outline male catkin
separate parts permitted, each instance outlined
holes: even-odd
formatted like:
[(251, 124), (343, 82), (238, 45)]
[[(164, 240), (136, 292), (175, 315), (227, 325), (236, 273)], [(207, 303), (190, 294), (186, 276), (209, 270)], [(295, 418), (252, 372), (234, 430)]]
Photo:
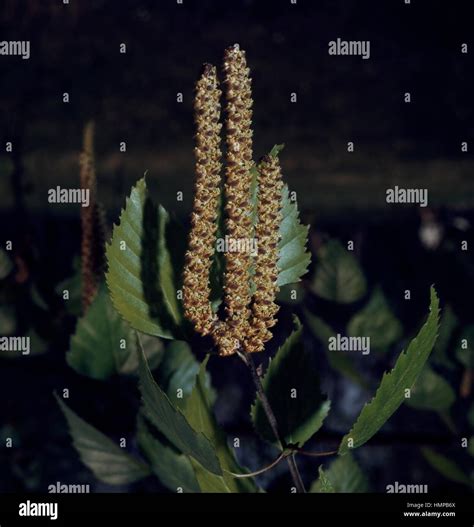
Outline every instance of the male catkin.
[(80, 157), (80, 189), (89, 189), (89, 207), (81, 207), (81, 227), (82, 231), (81, 244), (82, 303), (83, 310), (86, 311), (94, 299), (98, 289), (104, 265), (105, 221), (103, 212), (97, 200), (96, 179), (94, 152), (94, 122), (89, 122), (84, 126), (83, 139), (83, 147)]
[(251, 321), (247, 337), (243, 343), (245, 351), (256, 352), (264, 350), (264, 343), (271, 339), (272, 335), (268, 329), (276, 324), (275, 316), (279, 309), (275, 301), (276, 295), (279, 289), (277, 285), (278, 269), (277, 265), (279, 253), (278, 248), (279, 236), (279, 228), (281, 220), (281, 206), (282, 182), (281, 171), (278, 157), (268, 155), (262, 161), (259, 166), (258, 207), (258, 220), (255, 228), (258, 250), (255, 262), (255, 272), (254, 279), (256, 288), (253, 300)]
[(196, 167), (195, 191), (188, 247), (185, 257), (183, 284), (183, 302), (186, 316), (194, 325), (196, 330), (203, 335), (209, 334), (217, 321), (217, 316), (211, 311), (209, 277), (216, 237), (218, 204), (220, 191), (221, 154), (220, 145), (220, 95), (215, 67), (205, 64), (203, 73), (196, 86), (194, 107), (197, 132), (196, 137), (195, 155)]
[[(226, 50), (224, 63), (226, 107), (226, 166), (224, 183), (226, 236), (236, 241), (250, 241), (252, 237), (257, 237), (257, 254), (254, 262), (250, 251), (226, 251), (225, 256), (224, 294), (225, 320), (221, 320), (213, 311), (210, 301), (209, 277), (216, 243), (217, 219), (221, 183), (220, 118), (220, 92), (214, 67), (206, 65), (202, 76), (197, 84), (195, 97), (196, 145), (196, 169), (195, 192), (188, 248), (185, 259), (183, 287), (183, 302), (186, 316), (200, 334), (212, 336), (221, 356), (230, 355), (238, 351), (255, 352), (262, 351), (266, 342), (271, 338), (270, 328), (276, 323), (275, 316), (279, 308), (275, 302), (278, 272), (277, 266), (282, 184), (279, 162), (276, 156), (266, 156), (258, 167), (258, 189), (257, 224), (253, 224), (253, 209), (251, 189), (253, 175), (252, 130), (252, 107), (251, 82), (244, 52), (236, 45)], [(255, 268), (254, 278), (255, 292), (252, 299), (250, 280), (252, 264)]]
[[(251, 119), (252, 119), (252, 107), (251, 82), (244, 52), (236, 44), (225, 51), (224, 66), (227, 104), (226, 109), (226, 132), (227, 148), (225, 190), (226, 202), (226, 234), (234, 240), (248, 240), (252, 237), (251, 206), (251, 198), (250, 191), (252, 179), (251, 169), (253, 164)], [(235, 339), (242, 341), (247, 331), (249, 316), (250, 293), (249, 282), (249, 270), (251, 263), (251, 255), (249, 251), (241, 252), (229, 252), (225, 254), (226, 268), (224, 288), (227, 323)]]

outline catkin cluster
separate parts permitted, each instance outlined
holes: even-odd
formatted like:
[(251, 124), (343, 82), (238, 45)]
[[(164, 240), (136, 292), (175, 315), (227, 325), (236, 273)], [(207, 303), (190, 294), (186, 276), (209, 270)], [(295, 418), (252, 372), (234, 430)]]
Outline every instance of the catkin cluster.
[[(215, 251), (219, 200), (221, 190), (220, 109), (220, 91), (215, 68), (207, 64), (196, 86), (195, 102), (196, 142), (195, 152), (196, 164), (195, 193), (188, 247), (185, 259), (183, 283), (183, 302), (186, 316), (201, 335), (212, 335), (220, 355), (230, 355), (238, 351), (253, 352), (263, 351), (265, 343), (273, 336), (269, 330), (276, 322), (275, 317), (278, 307), (275, 301), (278, 271), (277, 267), (282, 183), (278, 157), (268, 155), (258, 166), (258, 190), (257, 221), (253, 224), (254, 213), (251, 196), (253, 159), (252, 144), (252, 100), (250, 72), (246, 62), (245, 52), (236, 45), (226, 49), (224, 63), (226, 114), (226, 161), (224, 185), (226, 237), (241, 243), (256, 238), (257, 253), (254, 257), (250, 251), (225, 251), (224, 298), (225, 320), (221, 320), (211, 307), (209, 277)], [(252, 296), (250, 280), (252, 266), (255, 291)]]

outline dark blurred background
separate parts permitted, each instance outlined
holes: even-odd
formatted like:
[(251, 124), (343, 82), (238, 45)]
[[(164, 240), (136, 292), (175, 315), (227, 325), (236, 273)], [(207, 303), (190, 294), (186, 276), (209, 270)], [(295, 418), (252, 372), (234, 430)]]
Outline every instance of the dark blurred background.
[[(13, 305), (20, 327), (35, 319), (38, 333), (47, 341), (48, 354), (13, 360), (0, 359), (0, 436), (16, 435), (20, 446), (10, 451), (0, 447), (0, 490), (43, 490), (50, 482), (95, 482), (78, 460), (51, 394), (66, 385), (76, 392), (76, 407), (105, 431), (119, 434), (125, 423), (133, 427), (133, 413), (124, 394), (134, 379), (105, 385), (79, 377), (66, 366), (64, 356), (75, 320), (60, 316), (62, 308), (55, 287), (70, 275), (80, 242), (79, 206), (48, 204), (47, 192), (51, 187), (78, 187), (78, 161), (84, 123), (95, 119), (98, 191), (111, 225), (132, 185), (146, 172), (153, 197), (185, 221), (192, 202), (193, 160), (193, 90), (203, 62), (221, 65), (224, 48), (237, 42), (246, 50), (253, 77), (255, 154), (258, 159), (276, 143), (286, 143), (281, 159), (287, 183), (296, 191), (305, 222), (312, 223), (312, 249), (316, 252), (322, 239), (356, 240), (356, 252), (370, 285), (381, 284), (408, 336), (417, 328), (426, 312), (429, 284), (436, 283), (443, 305), (451, 305), (462, 325), (472, 323), (473, 265), (471, 256), (451, 250), (464, 239), (471, 241), (474, 200), (473, 158), (473, 69), (472, 14), (469, 2), (405, 0), (372, 1), (326, 0), (223, 1), (212, 0), (120, 1), (3, 0), (0, 5), (0, 33), (4, 40), (31, 40), (31, 58), (0, 56), (0, 247), (8, 240), (14, 240), (15, 298), (2, 298), (6, 311)], [(392, 431), (366, 448), (360, 457), (375, 490), (384, 491), (386, 484), (397, 481), (428, 483), (432, 488), (462, 490), (462, 486), (446, 481), (417, 454), (417, 447), (426, 443), (448, 449), (458, 440), (436, 415), (427, 415), (424, 422), (414, 410), (403, 408), (395, 418)], [(217, 407), (226, 429), (250, 435), (244, 404), (249, 399), (236, 375), (244, 375), (232, 361), (216, 366), (215, 382), (229, 399), (245, 402)], [(346, 380), (336, 381), (328, 371), (328, 390), (340, 398), (340, 408), (324, 439), (329, 444), (345, 432), (369, 394)], [(384, 191), (393, 186), (429, 189), (429, 212), (414, 206), (387, 206)], [(371, 41), (370, 59), (328, 55), (328, 41), (338, 39)], [(391, 362), (386, 358), (363, 364), (369, 379), (378, 379)], [(33, 283), (43, 304), (36, 310), (26, 309)], [(437, 230), (435, 245), (421, 236), (425, 225)], [(310, 460), (303, 467), (306, 478), (316, 477), (317, 465)], [(403, 290), (412, 289), (414, 300), (408, 306), (401, 295)], [(248, 448), (245, 461), (254, 466), (255, 445)], [(310, 298), (313, 309), (337, 309)], [(457, 391), (461, 373), (449, 379)], [(308, 335), (308, 344), (318, 353), (318, 343)], [(4, 152), (5, 142), (13, 141), (13, 153)], [(468, 411), (466, 401), (457, 411), (461, 417)], [(404, 92), (411, 92), (411, 104), (404, 103)], [(461, 53), (461, 43), (468, 43), (469, 54)], [(347, 152), (347, 142), (354, 142), (355, 152)], [(176, 201), (177, 191), (184, 191), (184, 201)], [(118, 150), (121, 141), (126, 141), (126, 153)], [(63, 93), (69, 92), (70, 103), (63, 103)], [(461, 152), (462, 141), (468, 142), (468, 152)], [(183, 93), (183, 103), (177, 102), (177, 92)], [(289, 102), (294, 91), (298, 102)], [(123, 42), (127, 53), (118, 52)]]

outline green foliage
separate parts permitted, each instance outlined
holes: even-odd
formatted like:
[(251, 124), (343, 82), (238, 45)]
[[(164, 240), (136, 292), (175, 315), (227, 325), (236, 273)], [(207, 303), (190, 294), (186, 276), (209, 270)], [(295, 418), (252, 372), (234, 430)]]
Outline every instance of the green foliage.
[[(330, 409), (330, 401), (320, 392), (318, 375), (309, 352), (304, 346), (302, 338), (302, 326), (296, 318), (296, 328), (280, 348), (270, 364), (265, 375), (262, 380), (263, 388), (275, 415), (279, 428), (279, 432), (285, 446), (290, 444), (301, 446), (320, 429)], [(257, 398), (252, 407), (252, 418), (255, 428), (262, 437), (272, 443), (276, 441), (260, 400)]]
[(403, 329), (400, 322), (395, 316), (391, 310), (383, 293), (380, 288), (376, 288), (366, 306), (353, 316), (349, 322), (347, 328), (347, 332), (348, 336), (362, 336), (370, 337), (370, 344), (372, 349), (384, 351), (399, 339), (402, 335)]
[[(156, 373), (156, 376), (159, 384), (166, 393), (173, 405), (182, 408), (187, 397), (192, 393), (200, 367), (199, 363), (193, 354), (188, 344), (183, 341), (171, 341), (167, 346), (162, 360)], [(209, 392), (211, 399), (214, 395), (210, 386), (210, 378), (206, 375), (206, 388)]]
[(310, 488), (309, 493), (334, 493), (335, 490), (330, 480), (327, 476), (321, 464), (318, 471), (319, 473), (319, 479), (314, 482)]
[(291, 201), (288, 186), (284, 185), (282, 192), (282, 220), (280, 224), (280, 232), (278, 268), (279, 272), (277, 282), (280, 287), (292, 283), (298, 282), (307, 271), (308, 266), (311, 260), (311, 256), (306, 247), (309, 227), (305, 226), (300, 223), (298, 207), (296, 201)]
[(411, 342), (406, 352), (401, 353), (393, 369), (389, 373), (385, 373), (374, 397), (362, 410), (358, 418), (349, 433), (343, 438), (339, 450), (339, 454), (346, 454), (350, 451), (349, 439), (352, 439), (352, 448), (357, 448), (369, 440), (384, 424), (405, 400), (405, 389), (411, 389), (419, 376), (433, 348), (437, 336), (439, 312), (439, 301), (433, 287), (431, 288), (430, 313), (426, 322), (418, 334)]
[(213, 474), (222, 475), (221, 468), (213, 447), (208, 439), (201, 433), (195, 431), (180, 410), (175, 408), (167, 396), (154, 380), (147, 364), (145, 356), (142, 351), (140, 363), (140, 386), (145, 414), (150, 421), (166, 438), (177, 450), (192, 457)]
[(212, 406), (207, 385), (206, 372), (207, 358), (201, 365), (195, 380), (195, 385), (191, 394), (184, 401), (183, 412), (189, 423), (197, 433), (201, 433), (208, 438), (214, 448), (224, 475), (218, 475), (211, 473), (196, 463), (193, 463), (196, 477), (203, 492), (254, 492), (256, 488), (252, 480), (246, 479), (236, 479), (229, 473), (242, 473), (243, 471), (236, 461), (234, 456), (229, 447), (224, 433), (218, 426), (212, 411)]
[(470, 486), (473, 484), (467, 475), (459, 468), (457, 464), (449, 459), (430, 448), (425, 447), (421, 449), (422, 454), (425, 459), (432, 467), (449, 480), (454, 482)]
[(456, 396), (454, 391), (448, 382), (440, 375), (435, 372), (429, 367), (425, 367), (421, 373), (411, 392), (410, 398), (405, 399), (406, 404), (411, 407), (422, 410), (430, 410), (442, 412), (448, 410), (456, 400)]
[(181, 453), (163, 438), (161, 441), (154, 436), (144, 418), (140, 416), (138, 421), (137, 434), (137, 438), (140, 448), (150, 463), (152, 469), (162, 484), (175, 493), (180, 489), (184, 492), (200, 492), (200, 488), (195, 476), (191, 462), (189, 457)]
[(368, 387), (365, 380), (357, 370), (353, 364), (352, 357), (344, 352), (330, 351), (328, 349), (329, 338), (335, 336), (336, 332), (325, 322), (319, 317), (310, 312), (309, 310), (305, 309), (304, 313), (306, 325), (316, 338), (323, 343), (326, 354), (331, 367), (364, 388)]
[(108, 264), (107, 281), (113, 303), (118, 312), (130, 323), (133, 328), (148, 334), (165, 338), (176, 338), (180, 336), (179, 325), (183, 321), (177, 298), (171, 257), (167, 247), (169, 217), (163, 206), (155, 207), (148, 196), (144, 177), (133, 188), (120, 217), (120, 224), (114, 227), (112, 238), (106, 250)]
[[(311, 487), (310, 492), (328, 492), (325, 488), (332, 488), (329, 492), (348, 493), (364, 493), (369, 491), (369, 485), (367, 479), (351, 453), (347, 455), (339, 457), (331, 463), (328, 469), (323, 471), (320, 466), (319, 479), (314, 482)], [(321, 477), (322, 473), (324, 477)]]
[[(75, 333), (71, 339), (70, 351), (66, 355), (67, 363), (78, 373), (96, 379), (104, 380), (115, 374), (124, 374), (135, 373), (138, 368), (137, 337), (136, 332), (124, 321), (113, 307), (105, 288), (101, 288), (85, 315), (78, 320)], [(157, 340), (143, 339), (147, 344), (147, 357), (151, 364), (155, 365), (162, 357), (162, 344)]]
[(149, 475), (149, 468), (144, 464), (131, 456), (110, 439), (78, 416), (56, 395), (59, 405), (67, 421), (74, 445), (80, 456), (82, 461), (94, 474), (99, 480), (112, 485), (122, 485), (132, 483)]
[(352, 303), (362, 298), (366, 292), (367, 286), (365, 277), (355, 257), (349, 252), (336, 240), (330, 240), (321, 247), (318, 252), (315, 271), (311, 284), (311, 291), (322, 298), (327, 300), (345, 304)]

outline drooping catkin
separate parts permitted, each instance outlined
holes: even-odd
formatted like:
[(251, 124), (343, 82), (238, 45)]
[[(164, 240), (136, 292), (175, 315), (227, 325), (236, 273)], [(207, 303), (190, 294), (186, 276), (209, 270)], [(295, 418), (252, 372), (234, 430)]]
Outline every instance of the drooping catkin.
[[(250, 188), (252, 179), (251, 170), (253, 163), (251, 122), (252, 118), (252, 108), (251, 81), (244, 52), (237, 44), (225, 50), (224, 67), (226, 90), (226, 134), (227, 148), (225, 190), (226, 202), (226, 235), (237, 242), (250, 240), (252, 233)], [(251, 262), (250, 251), (234, 252), (227, 251), (225, 256), (226, 264), (224, 287), (226, 315), (226, 323), (235, 340), (242, 341), (247, 330), (250, 309), (249, 269)]]
[(194, 324), (196, 330), (203, 335), (209, 334), (215, 327), (218, 321), (211, 308), (209, 277), (216, 238), (218, 205), (220, 190), (221, 155), (220, 146), (220, 98), (221, 92), (218, 86), (215, 66), (205, 65), (203, 73), (196, 86), (194, 106), (195, 114), (195, 123), (197, 128), (195, 152), (196, 168), (195, 191), (188, 246), (186, 254), (183, 278), (183, 303), (186, 317)]
[(255, 229), (255, 234), (257, 241), (257, 254), (255, 260), (255, 272), (254, 279), (256, 287), (251, 308), (252, 312), (247, 338), (243, 342), (244, 349), (249, 352), (263, 351), (265, 342), (271, 339), (272, 335), (269, 329), (276, 324), (275, 316), (280, 308), (275, 301), (277, 293), (279, 289), (277, 285), (278, 271), (277, 265), (279, 256), (278, 243), (280, 238), (279, 229), (281, 221), (281, 205), (282, 181), (281, 170), (278, 157), (267, 155), (259, 165), (258, 202), (257, 212), (258, 220)]
[(89, 205), (81, 208), (81, 263), (82, 285), (82, 306), (85, 313), (94, 299), (98, 289), (101, 275), (103, 271), (104, 263), (105, 221), (103, 212), (97, 201), (96, 180), (94, 153), (94, 124), (91, 120), (85, 125), (83, 135), (83, 147), (80, 157), (80, 188), (89, 191)]

